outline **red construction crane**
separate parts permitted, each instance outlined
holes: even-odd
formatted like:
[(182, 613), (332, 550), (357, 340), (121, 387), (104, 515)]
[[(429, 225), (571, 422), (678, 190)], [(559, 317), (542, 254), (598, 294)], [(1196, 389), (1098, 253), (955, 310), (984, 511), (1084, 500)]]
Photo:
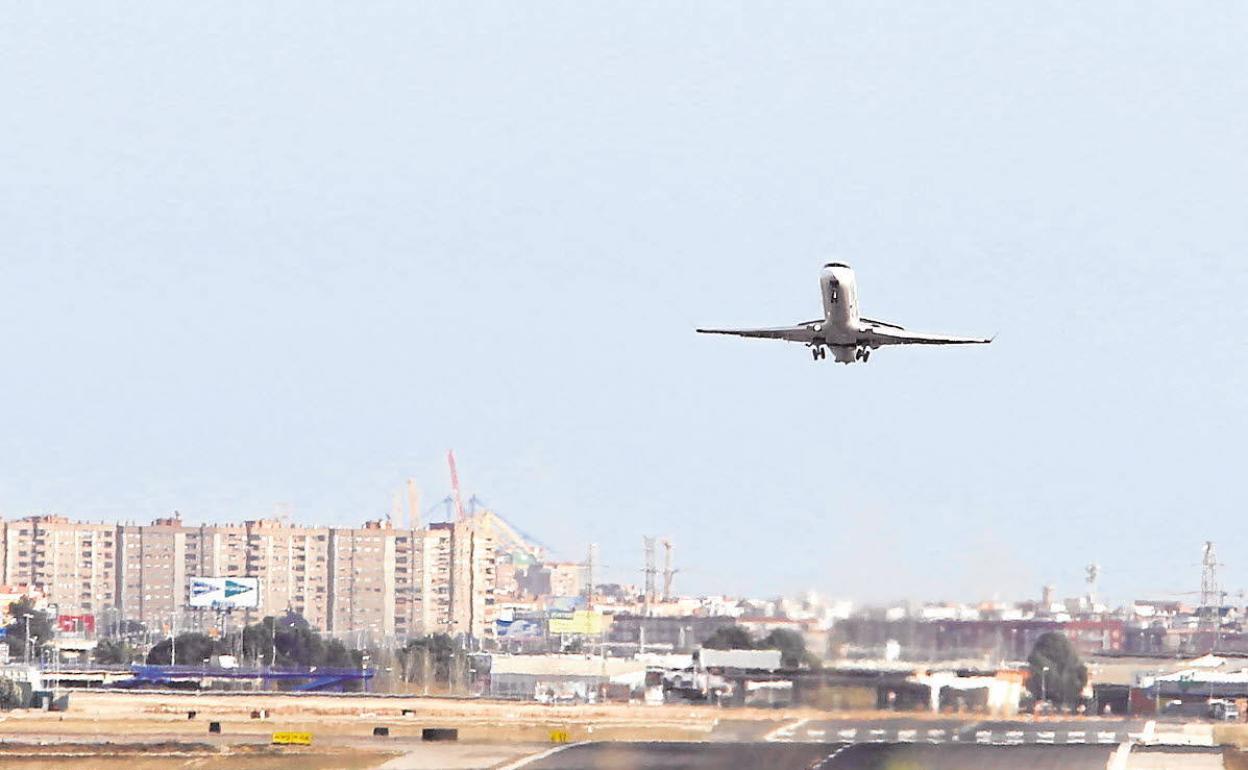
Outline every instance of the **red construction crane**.
[(464, 521), (466, 517), (462, 501), (460, 486), (453, 450), (448, 450), (447, 458), (450, 472), (456, 516), (456, 521)]

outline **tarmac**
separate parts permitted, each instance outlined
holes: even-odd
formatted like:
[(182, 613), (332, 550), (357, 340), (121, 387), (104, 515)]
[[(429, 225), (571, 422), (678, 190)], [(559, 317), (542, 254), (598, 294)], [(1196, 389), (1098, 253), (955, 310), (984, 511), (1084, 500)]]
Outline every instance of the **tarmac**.
[(1061, 747), (1033, 745), (1005, 746), (911, 744), (849, 744), (777, 743), (748, 744), (646, 743), (577, 744), (522, 765), (527, 770), (746, 770), (884, 770), (894, 768), (912, 768), (916, 770), (1106, 770), (1115, 747), (1091, 745)]
[(667, 743), (587, 743), (551, 750), (508, 766), (508, 770), (707, 770), (897, 770), (1087, 770), (1223, 770), (1221, 749), (1155, 747), (1124, 752), (1117, 746), (1091, 744), (1073, 745), (1018, 744), (1014, 745), (952, 744), (751, 743), (747, 744)]

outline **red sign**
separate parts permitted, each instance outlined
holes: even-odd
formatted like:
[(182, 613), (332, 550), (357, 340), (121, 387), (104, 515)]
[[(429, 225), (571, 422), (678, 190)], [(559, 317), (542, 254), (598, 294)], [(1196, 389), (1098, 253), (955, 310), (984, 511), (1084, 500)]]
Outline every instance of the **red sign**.
[(67, 633), (81, 632), (89, 634), (95, 632), (95, 620), (93, 615), (89, 614), (81, 615), (59, 615), (57, 618), (57, 626), (59, 631)]

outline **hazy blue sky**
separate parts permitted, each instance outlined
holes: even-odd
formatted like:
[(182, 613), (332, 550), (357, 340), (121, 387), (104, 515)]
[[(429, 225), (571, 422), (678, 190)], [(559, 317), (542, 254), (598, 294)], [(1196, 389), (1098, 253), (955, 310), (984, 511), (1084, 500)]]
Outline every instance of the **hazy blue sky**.
[[(1, 3), (0, 17), (0, 515), (44, 513), (143, 521), (178, 508), (192, 522), (256, 517), (288, 503), (299, 521), (347, 524), (384, 514), (407, 475), (417, 477), (430, 504), (447, 493), (444, 450), (456, 448), (465, 485), (569, 559), (599, 540), (608, 577), (639, 581), (643, 533), (674, 538), (683, 590), (968, 599), (1081, 591), (1084, 564), (1098, 560), (1109, 596), (1197, 589), (1201, 540), (1216, 539), (1230, 590), (1248, 586), (1244, 444), (1248, 413), (1248, 5), (1236, 2), (411, 3), (301, 3)], [(695, 336), (694, 325), (784, 325), (818, 315), (817, 270), (832, 256), (855, 265), (866, 314), (930, 331), (1000, 335), (990, 348), (879, 350), (867, 367), (815, 363), (800, 345)]]

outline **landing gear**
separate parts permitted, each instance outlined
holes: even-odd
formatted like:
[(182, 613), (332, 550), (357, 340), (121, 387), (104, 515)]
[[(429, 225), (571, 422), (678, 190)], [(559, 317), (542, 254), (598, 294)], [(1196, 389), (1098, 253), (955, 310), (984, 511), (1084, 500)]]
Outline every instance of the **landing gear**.
[(813, 360), (820, 360), (826, 358), (827, 352), (826, 348), (820, 346), (812, 347), (812, 356)]
[(856, 361), (860, 361), (864, 363), (868, 361), (870, 356), (871, 350), (870, 348), (862, 347), (858, 347), (855, 351), (854, 357)]

